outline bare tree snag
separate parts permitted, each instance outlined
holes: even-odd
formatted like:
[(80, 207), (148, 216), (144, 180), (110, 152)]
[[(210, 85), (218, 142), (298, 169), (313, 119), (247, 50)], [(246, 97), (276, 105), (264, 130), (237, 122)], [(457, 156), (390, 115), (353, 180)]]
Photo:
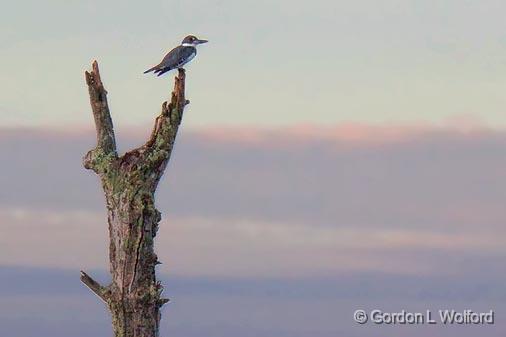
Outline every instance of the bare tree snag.
[(154, 240), (162, 214), (155, 208), (154, 199), (155, 190), (169, 160), (185, 106), (190, 102), (185, 99), (185, 70), (179, 69), (170, 103), (163, 102), (161, 113), (156, 119), (152, 134), (144, 145), (118, 157), (113, 126), (107, 101), (107, 93), (101, 79), (97, 62), (92, 64), (92, 72), (85, 72), (97, 135), (97, 146), (86, 154), (83, 160), (84, 168), (92, 170), (100, 177), (106, 200), (110, 241), (109, 254), (112, 283), (104, 287), (81, 271), (81, 281), (94, 293), (107, 304), (112, 316), (113, 329), (115, 337), (157, 337), (159, 331), (160, 309), (168, 300), (161, 297), (163, 287), (156, 278), (155, 267), (159, 262), (154, 251)]

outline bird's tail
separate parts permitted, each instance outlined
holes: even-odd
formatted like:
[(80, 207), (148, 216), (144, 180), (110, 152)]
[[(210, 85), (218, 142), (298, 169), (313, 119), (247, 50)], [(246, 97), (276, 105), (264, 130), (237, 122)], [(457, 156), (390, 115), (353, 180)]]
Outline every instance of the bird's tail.
[(145, 74), (157, 69), (158, 67), (158, 65), (155, 66), (145, 71), (144, 70), (144, 74)]

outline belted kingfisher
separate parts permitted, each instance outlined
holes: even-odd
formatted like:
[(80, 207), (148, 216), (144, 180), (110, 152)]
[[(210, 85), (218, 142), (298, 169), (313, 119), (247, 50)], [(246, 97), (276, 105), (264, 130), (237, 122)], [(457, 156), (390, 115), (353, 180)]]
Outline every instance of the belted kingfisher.
[(170, 51), (165, 56), (159, 64), (145, 71), (144, 73), (148, 73), (152, 71), (159, 76), (173, 69), (180, 68), (184, 65), (192, 60), (196, 56), (197, 52), (196, 46), (205, 43), (209, 41), (205, 40), (201, 40), (196, 37), (192, 35), (187, 35), (183, 40), (181, 44)]

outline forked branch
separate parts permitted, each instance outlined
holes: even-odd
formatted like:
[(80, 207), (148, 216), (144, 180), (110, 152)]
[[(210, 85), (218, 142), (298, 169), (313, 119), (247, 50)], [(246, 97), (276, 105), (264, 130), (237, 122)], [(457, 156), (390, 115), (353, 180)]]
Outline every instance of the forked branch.
[(97, 145), (95, 149), (88, 152), (84, 159), (84, 166), (89, 169), (98, 170), (98, 162), (102, 160), (104, 156), (117, 158), (117, 152), (114, 131), (107, 100), (107, 92), (104, 87), (101, 79), (97, 61), (94, 61), (92, 65), (92, 72), (85, 71), (86, 82), (88, 86), (89, 96), (93, 114), (97, 136)]
[(162, 105), (162, 110), (160, 115), (156, 118), (154, 127), (150, 137), (144, 147), (153, 151), (166, 150), (172, 147), (174, 138), (182, 119), (184, 108), (190, 102), (185, 99), (185, 69), (178, 69), (178, 74), (175, 78), (174, 90), (173, 90), (170, 103), (164, 102)]
[(180, 124), (182, 120), (183, 113), (185, 106), (190, 103), (185, 97), (185, 69), (178, 69), (178, 74), (175, 78), (174, 90), (171, 95), (171, 101), (163, 103), (160, 115), (156, 118), (154, 127), (149, 138), (146, 143), (142, 146), (126, 153), (120, 158), (121, 165), (133, 165), (142, 166), (154, 174), (145, 180), (146, 184), (153, 190), (155, 189), (157, 184), (163, 173), (171, 154)]

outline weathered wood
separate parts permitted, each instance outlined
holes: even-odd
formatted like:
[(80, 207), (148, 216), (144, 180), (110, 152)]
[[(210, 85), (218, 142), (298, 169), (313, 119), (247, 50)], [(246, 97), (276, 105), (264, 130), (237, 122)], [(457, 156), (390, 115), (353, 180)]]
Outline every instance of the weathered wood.
[(111, 118), (107, 101), (107, 92), (105, 89), (101, 80), (97, 61), (94, 61), (92, 65), (92, 72), (85, 71), (85, 76), (90, 98), (90, 103), (92, 108), (97, 135), (97, 147), (89, 152), (85, 157), (84, 164), (86, 168), (95, 170), (97, 173), (98, 165), (103, 162), (102, 158), (105, 156), (109, 156), (113, 159), (117, 158), (117, 153), (112, 120)]
[(83, 272), (81, 279), (94, 293), (107, 303), (112, 315), (114, 333), (116, 337), (158, 337), (160, 314), (160, 307), (169, 300), (161, 297), (163, 287), (156, 278), (155, 267), (159, 263), (154, 250), (154, 238), (157, 232), (161, 214), (155, 207), (154, 193), (169, 160), (185, 106), (188, 102), (185, 98), (185, 70), (179, 69), (170, 103), (163, 102), (161, 114), (157, 117), (151, 135), (145, 144), (118, 157), (116, 147), (113, 126), (107, 102), (106, 91), (101, 80), (97, 62), (94, 61), (91, 72), (85, 72), (97, 134), (97, 146), (86, 154), (83, 160), (84, 167), (97, 173), (101, 179), (107, 206), (110, 243), (109, 249), (111, 284), (106, 287), (100, 285)]
[(83, 271), (81, 271), (81, 275), (80, 279), (83, 284), (84, 284), (95, 294), (103, 301), (107, 304), (108, 298), (109, 295), (110, 297), (110, 293), (107, 287), (104, 287), (94, 280), (87, 274)]

